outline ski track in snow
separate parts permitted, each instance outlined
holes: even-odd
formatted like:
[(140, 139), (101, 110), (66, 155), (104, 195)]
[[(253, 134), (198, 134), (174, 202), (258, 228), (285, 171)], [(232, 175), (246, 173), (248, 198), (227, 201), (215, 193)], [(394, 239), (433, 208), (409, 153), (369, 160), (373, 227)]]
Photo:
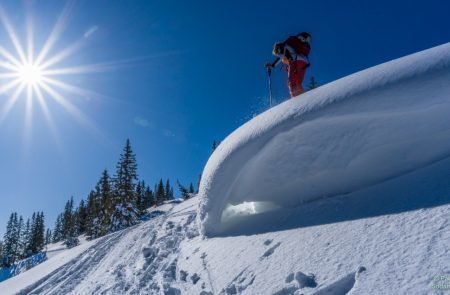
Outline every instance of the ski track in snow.
[(220, 292), (220, 294), (231, 295), (244, 293), (247, 288), (251, 285), (252, 285), (255, 279), (256, 275), (251, 271), (246, 268), (237, 275), (230, 283), (227, 287)]
[[(418, 287), (413, 284), (408, 286), (403, 275), (416, 279), (421, 285), (421, 291), (429, 287), (430, 282), (423, 282), (423, 274), (431, 279), (436, 273), (436, 262), (429, 258), (435, 255), (443, 265), (448, 237), (448, 218), (443, 219), (444, 214), (450, 214), (450, 207), (438, 208), (432, 219), (425, 210), (395, 215), (389, 215), (348, 223), (341, 223), (242, 237), (203, 239), (198, 235), (195, 212), (192, 208), (199, 200), (194, 198), (169, 210), (164, 214), (123, 231), (114, 233), (103, 238), (79, 256), (39, 282), (22, 290), (21, 294), (145, 294), (176, 295), (180, 294), (221, 295), (253, 294), (270, 295), (321, 295), (368, 294), (381, 287), (401, 290), (396, 294), (409, 294)], [(314, 207), (320, 207), (321, 203), (311, 203), (301, 210), (309, 210)], [(411, 259), (416, 263), (406, 268), (402, 263)], [(413, 247), (418, 247), (407, 252), (401, 247)], [(296, 219), (299, 215), (288, 215), (287, 219)], [(404, 290), (399, 289), (399, 285), (410, 287)], [(411, 234), (406, 233), (405, 229), (412, 230)], [(381, 279), (386, 286), (379, 285)], [(350, 239), (354, 235), (359, 238)]]
[(109, 252), (116, 242), (124, 236), (128, 232), (124, 231), (120, 231), (112, 234), (105, 237), (95, 245), (73, 260), (46, 277), (29, 287), (21, 291), (20, 294), (60, 294), (70, 292), (78, 285), (93, 268), (97, 267), (98, 262), (102, 260)]
[(41, 279), (36, 283), (21, 290), (19, 294), (170, 294), (181, 294), (181, 290), (172, 284), (177, 281), (177, 264), (180, 242), (184, 239), (188, 239), (198, 235), (198, 228), (190, 228), (192, 223), (196, 218), (196, 210), (180, 210), (176, 214), (172, 214), (173, 205), (167, 212), (151, 220), (121, 231), (113, 233), (103, 238), (90, 248), (71, 261), (49, 275)]

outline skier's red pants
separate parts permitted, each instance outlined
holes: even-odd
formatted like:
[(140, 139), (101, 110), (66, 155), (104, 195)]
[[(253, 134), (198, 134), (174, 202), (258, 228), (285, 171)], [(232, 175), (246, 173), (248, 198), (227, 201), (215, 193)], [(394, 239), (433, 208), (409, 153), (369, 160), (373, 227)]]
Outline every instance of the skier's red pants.
[(292, 98), (293, 98), (299, 95), (304, 92), (302, 85), (303, 80), (305, 75), (307, 66), (307, 62), (303, 60), (298, 60), (296, 61), (290, 61), (288, 65), (288, 84), (291, 97)]

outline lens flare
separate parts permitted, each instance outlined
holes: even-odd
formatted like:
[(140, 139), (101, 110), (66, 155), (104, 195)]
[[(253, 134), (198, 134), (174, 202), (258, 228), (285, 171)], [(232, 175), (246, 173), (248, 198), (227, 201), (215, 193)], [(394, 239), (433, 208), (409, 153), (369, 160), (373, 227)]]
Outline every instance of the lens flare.
[[(78, 65), (72, 68), (63, 65), (72, 55), (79, 51), (88, 40), (83, 33), (77, 41), (71, 43), (60, 51), (54, 52), (54, 48), (63, 32), (71, 11), (73, 11), (74, 1), (69, 0), (60, 14), (46, 41), (38, 51), (33, 39), (34, 34), (31, 13), (27, 13), (25, 23), (26, 35), (22, 38), (16, 34), (16, 30), (10, 21), (8, 15), (0, 4), (0, 20), (6, 33), (9, 38), (10, 44), (5, 44), (5, 39), (0, 46), (0, 125), (5, 119), (20, 99), (25, 98), (25, 130), (26, 137), (31, 133), (33, 106), (38, 104), (46, 119), (49, 129), (55, 137), (55, 141), (59, 142), (49, 105), (53, 103), (58, 105), (67, 112), (86, 128), (97, 136), (100, 132), (93, 122), (70, 101), (75, 97), (84, 97), (89, 99), (105, 97), (91, 91), (68, 83), (67, 75), (79, 75), (89, 73), (99, 72), (99, 64), (88, 65)], [(66, 78), (64, 82), (60, 80), (63, 74)], [(27, 40), (23, 45), (20, 40)]]
[(34, 85), (40, 86), (43, 80), (43, 73), (41, 69), (37, 65), (33, 64), (23, 64), (25, 65), (21, 65), (18, 69), (18, 75), (21, 82), (26, 84), (27, 86), (31, 85), (32, 86), (36, 86)]

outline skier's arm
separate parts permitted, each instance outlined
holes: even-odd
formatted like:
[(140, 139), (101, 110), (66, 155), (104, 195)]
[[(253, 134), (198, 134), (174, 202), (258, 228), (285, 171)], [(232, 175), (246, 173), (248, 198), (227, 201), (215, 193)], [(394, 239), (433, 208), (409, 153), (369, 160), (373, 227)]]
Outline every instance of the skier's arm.
[(279, 57), (278, 57), (271, 63), (266, 63), (265, 66), (266, 68), (271, 67), (269, 68), (274, 68), (281, 62), (281, 58)]
[(277, 57), (271, 65), (272, 67), (276, 67), (281, 61), (281, 57)]

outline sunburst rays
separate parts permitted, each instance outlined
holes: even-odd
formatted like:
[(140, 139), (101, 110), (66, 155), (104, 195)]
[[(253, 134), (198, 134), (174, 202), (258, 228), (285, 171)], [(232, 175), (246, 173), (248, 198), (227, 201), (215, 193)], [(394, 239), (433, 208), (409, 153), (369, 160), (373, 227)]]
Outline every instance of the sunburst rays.
[(74, 1), (68, 1), (65, 6), (44, 44), (39, 51), (34, 43), (34, 34), (31, 13), (26, 13), (25, 30), (27, 34), (22, 38), (18, 35), (4, 8), (0, 5), (0, 19), (11, 44), (8, 48), (0, 45), (0, 125), (5, 119), (20, 99), (25, 98), (25, 134), (28, 138), (31, 131), (33, 109), (36, 101), (39, 106), (54, 136), (56, 136), (56, 130), (50, 109), (48, 104), (55, 103), (59, 105), (80, 123), (94, 132), (98, 134), (98, 128), (71, 100), (74, 96), (90, 97), (103, 97), (97, 93), (69, 83), (67, 77), (64, 82), (59, 79), (63, 76), (105, 71), (105, 64), (79, 65), (72, 67), (64, 66), (64, 62), (80, 50), (87, 40), (85, 35), (60, 51), (54, 52), (55, 45), (61, 40), (61, 36), (67, 23), (70, 14), (74, 7)]

